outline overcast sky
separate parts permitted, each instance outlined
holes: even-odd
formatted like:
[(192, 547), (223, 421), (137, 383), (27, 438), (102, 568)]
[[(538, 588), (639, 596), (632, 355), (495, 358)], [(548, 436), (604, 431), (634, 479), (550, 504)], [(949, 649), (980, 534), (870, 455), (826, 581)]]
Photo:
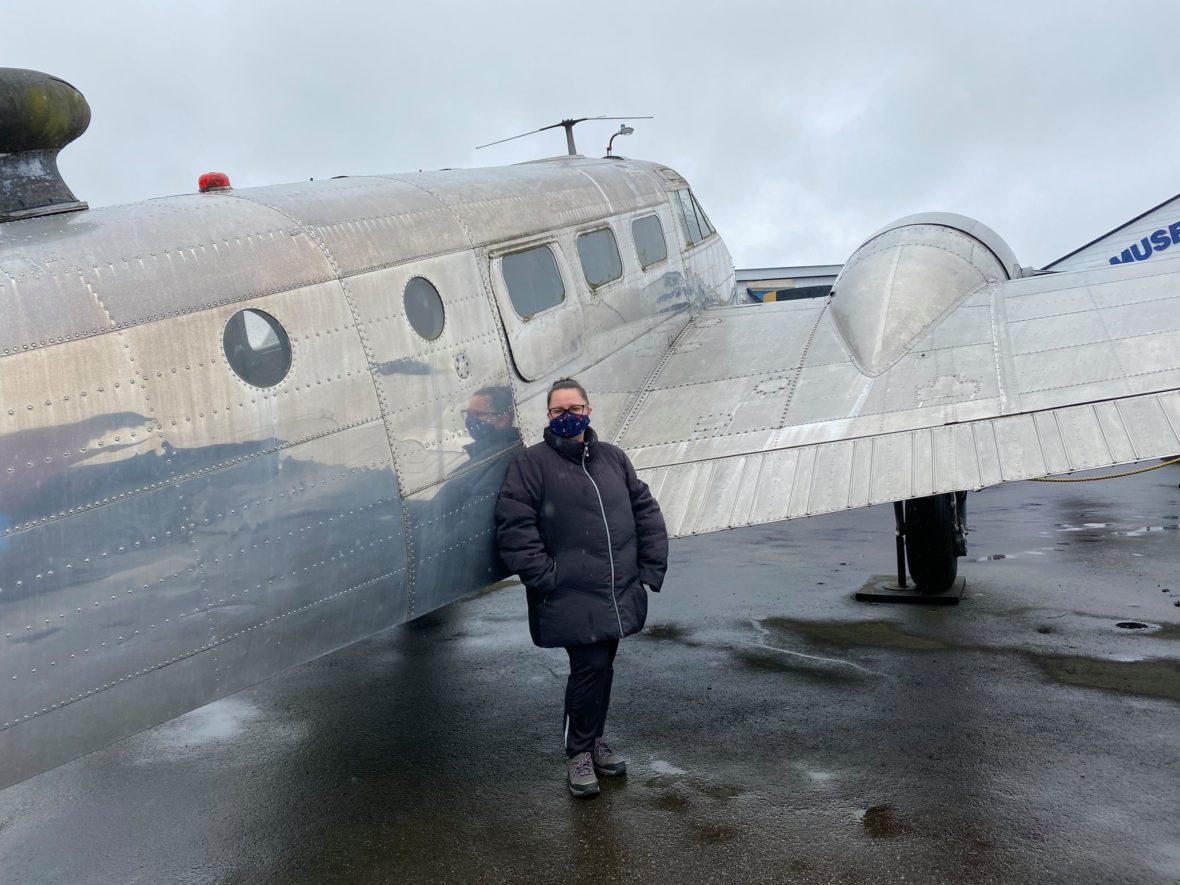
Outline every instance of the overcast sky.
[[(890, 220), (918, 211), (954, 211), (980, 219), (1004, 237), (1024, 264), (1042, 265), (1180, 191), (1179, 4), (1155, 2), (756, 2), (729, 0), (711, 3), (366, 2), (362, 0), (117, 1), (40, 3), (0, 0), (5, 66), (39, 69), (68, 79), (88, 97), (94, 117), (89, 131), (63, 152), (59, 165), (77, 197), (99, 206), (194, 190), (201, 171), (226, 171), (238, 187), (336, 175), (504, 164), (565, 152), (561, 129), (476, 152), (474, 146), (572, 116), (650, 113), (630, 137), (615, 140), (618, 153), (666, 162), (687, 177), (741, 267), (842, 262), (865, 237)], [(601, 156), (615, 123), (585, 123), (576, 130), (581, 152)]]

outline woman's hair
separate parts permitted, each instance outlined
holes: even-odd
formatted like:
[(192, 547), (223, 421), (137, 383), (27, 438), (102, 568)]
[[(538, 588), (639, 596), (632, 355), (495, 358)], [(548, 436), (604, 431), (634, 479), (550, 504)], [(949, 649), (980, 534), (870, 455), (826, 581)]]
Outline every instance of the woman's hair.
[(547, 398), (547, 405), (551, 402), (552, 394), (559, 390), (575, 389), (580, 393), (588, 405), (589, 403), (589, 398), (584, 387), (577, 381), (571, 378), (563, 378), (554, 382), (549, 390)]

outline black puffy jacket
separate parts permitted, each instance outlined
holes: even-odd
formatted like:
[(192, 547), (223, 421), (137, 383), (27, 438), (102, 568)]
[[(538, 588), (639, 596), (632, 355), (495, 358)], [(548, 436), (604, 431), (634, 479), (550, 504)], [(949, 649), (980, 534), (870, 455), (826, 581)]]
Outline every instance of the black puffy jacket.
[(509, 570), (519, 575), (526, 588), (531, 637), (539, 647), (561, 647), (586, 644), (633, 634), (643, 628), (647, 611), (645, 584), (659, 591), (666, 571), (668, 545), (665, 524), (658, 505), (621, 448), (598, 440), (592, 428), (586, 430), (584, 443), (559, 437), (546, 428), (544, 441), (528, 448), (511, 463), (496, 504), (498, 551)]

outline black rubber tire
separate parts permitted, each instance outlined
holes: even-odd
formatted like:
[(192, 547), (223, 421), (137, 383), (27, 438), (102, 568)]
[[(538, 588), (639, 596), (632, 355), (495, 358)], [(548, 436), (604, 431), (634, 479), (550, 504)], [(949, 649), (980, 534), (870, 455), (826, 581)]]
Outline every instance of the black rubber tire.
[(951, 588), (957, 576), (957, 560), (955, 538), (956, 507), (953, 492), (905, 501), (906, 546), (908, 567), (913, 580), (920, 592), (931, 594), (944, 592)]

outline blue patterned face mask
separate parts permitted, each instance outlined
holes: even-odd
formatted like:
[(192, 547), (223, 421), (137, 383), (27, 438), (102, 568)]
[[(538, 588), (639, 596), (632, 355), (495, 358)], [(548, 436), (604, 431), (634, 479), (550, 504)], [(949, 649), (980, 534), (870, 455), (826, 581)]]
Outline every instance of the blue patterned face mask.
[(548, 426), (556, 436), (567, 438), (573, 438), (584, 432), (590, 424), (590, 416), (586, 414), (576, 415), (569, 411), (565, 411), (556, 417), (551, 419)]

